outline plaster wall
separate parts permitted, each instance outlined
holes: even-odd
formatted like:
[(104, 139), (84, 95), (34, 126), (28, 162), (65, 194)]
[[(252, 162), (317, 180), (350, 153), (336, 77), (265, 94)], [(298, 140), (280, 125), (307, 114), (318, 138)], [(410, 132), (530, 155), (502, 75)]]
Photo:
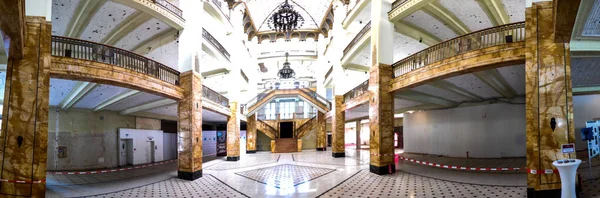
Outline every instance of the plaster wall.
[(178, 152), (177, 151), (177, 134), (175, 133), (163, 133), (163, 145), (164, 143), (163, 150), (163, 160), (170, 160), (177, 159)]
[(405, 114), (403, 119), (404, 135), (404, 152), (435, 154), (456, 157), (466, 157), (466, 152), (469, 152), (469, 156), (475, 158), (523, 157), (526, 153), (525, 122), (525, 106), (522, 104), (515, 105), (499, 103), (495, 104), (449, 109), (417, 112), (410, 114)]

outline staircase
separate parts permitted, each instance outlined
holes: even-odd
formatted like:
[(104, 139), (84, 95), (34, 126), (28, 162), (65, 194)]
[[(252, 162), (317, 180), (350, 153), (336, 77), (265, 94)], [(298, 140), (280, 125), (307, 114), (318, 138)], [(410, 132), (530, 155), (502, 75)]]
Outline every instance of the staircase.
[(275, 140), (275, 149), (274, 153), (284, 153), (297, 152), (298, 150), (297, 142), (298, 144), (297, 138), (281, 138)]

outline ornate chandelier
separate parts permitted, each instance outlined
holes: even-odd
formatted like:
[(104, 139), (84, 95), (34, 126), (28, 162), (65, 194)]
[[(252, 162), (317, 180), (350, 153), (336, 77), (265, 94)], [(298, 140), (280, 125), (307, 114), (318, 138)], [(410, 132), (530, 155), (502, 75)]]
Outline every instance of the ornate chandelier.
[(278, 73), (278, 76), (282, 79), (288, 79), (293, 78), (295, 77), (295, 73), (293, 69), (291, 69), (290, 64), (288, 61), (288, 57), (289, 55), (286, 51), (285, 57), (286, 55), (286, 60), (283, 64), (283, 68), (280, 69)]
[(268, 23), (269, 29), (270, 27), (273, 31), (286, 33), (297, 29), (304, 24), (304, 18), (296, 11), (293, 8), (288, 2), (287, 0), (279, 7), (279, 10), (275, 11), (269, 19)]

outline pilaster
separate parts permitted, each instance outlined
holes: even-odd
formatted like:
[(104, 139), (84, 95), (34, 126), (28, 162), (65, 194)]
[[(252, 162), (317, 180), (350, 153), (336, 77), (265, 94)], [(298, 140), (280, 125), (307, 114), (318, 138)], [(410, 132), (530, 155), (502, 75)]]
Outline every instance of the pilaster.
[(179, 118), (178, 129), (178, 146), (179, 150), (178, 155), (178, 179), (194, 180), (202, 177), (202, 92), (202, 88), (201, 77), (199, 73), (190, 70), (181, 74), (180, 79), (181, 86), (184, 91), (184, 98), (178, 102), (178, 114)]
[(342, 107), (343, 103), (343, 95), (336, 95), (334, 101), (334, 114), (332, 117), (333, 120), (332, 125), (332, 157), (345, 157), (345, 129), (344, 125), (345, 121), (345, 112)]
[(327, 143), (326, 124), (326, 118), (325, 113), (318, 111), (317, 114), (317, 129), (316, 133), (317, 137), (316, 136), (317, 142), (317, 151), (325, 151), (327, 147)]
[(227, 124), (227, 161), (238, 161), (240, 158), (240, 120), (238, 116), (238, 101), (230, 102), (231, 115), (228, 117)]
[(356, 149), (359, 150), (361, 149), (361, 137), (360, 139), (361, 129), (362, 127), (361, 120), (357, 120), (356, 123)]
[(257, 133), (256, 118), (256, 114), (252, 114), (251, 116), (247, 118), (247, 122), (246, 139), (246, 153), (256, 153), (256, 139)]

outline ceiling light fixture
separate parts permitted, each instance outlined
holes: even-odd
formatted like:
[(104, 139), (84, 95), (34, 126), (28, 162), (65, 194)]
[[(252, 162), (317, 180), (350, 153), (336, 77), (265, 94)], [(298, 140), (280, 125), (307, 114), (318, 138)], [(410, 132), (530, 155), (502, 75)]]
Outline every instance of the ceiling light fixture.
[(287, 33), (297, 29), (304, 24), (304, 18), (296, 11), (293, 8), (288, 2), (288, 0), (284, 0), (286, 1), (280, 6), (279, 5), (279, 10), (275, 11), (269, 19), (268, 24), (269, 28), (270, 28), (274, 31)]
[(290, 64), (288, 61), (288, 57), (289, 55), (286, 51), (285, 57), (286, 55), (286, 60), (283, 64), (283, 68), (279, 70), (278, 75), (281, 79), (288, 79), (293, 78), (295, 77), (295, 73), (293, 69), (291, 69)]

